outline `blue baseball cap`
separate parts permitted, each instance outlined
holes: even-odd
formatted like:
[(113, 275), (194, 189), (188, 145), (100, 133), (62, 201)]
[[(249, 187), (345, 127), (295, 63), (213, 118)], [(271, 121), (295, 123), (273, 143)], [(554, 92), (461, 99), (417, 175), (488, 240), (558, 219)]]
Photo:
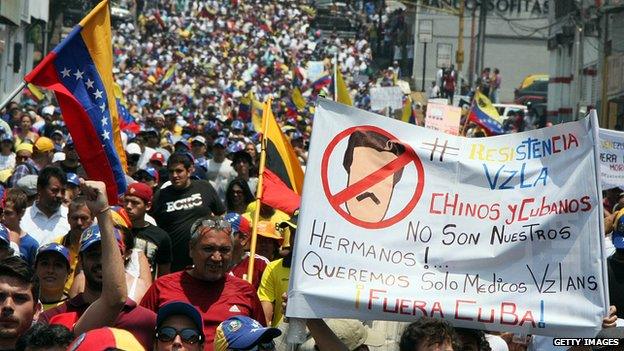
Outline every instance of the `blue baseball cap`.
[(11, 134), (9, 133), (3, 132), (0, 137), (0, 141), (13, 141), (13, 138)]
[(60, 244), (56, 243), (49, 243), (40, 247), (37, 251), (35, 261), (35, 265), (41, 254), (49, 252), (55, 253), (61, 255), (66, 261), (68, 268), (71, 264), (70, 261), (70, 257), (69, 250), (64, 246)]
[(224, 321), (217, 327), (214, 340), (214, 351), (237, 350), (247, 350), (259, 344), (271, 342), (276, 337), (283, 333), (277, 328), (264, 327), (257, 321), (249, 317), (240, 315), (228, 319)]
[(234, 120), (231, 124), (231, 129), (234, 130), (243, 130), (245, 126), (245, 125), (242, 121), (238, 120)]
[(303, 139), (303, 137), (304, 137), (302, 133), (298, 131), (296, 131), (292, 134), (291, 139), (292, 140)]
[(67, 179), (67, 183), (70, 184), (77, 186), (81, 185), (80, 184), (80, 180), (78, 176), (74, 173), (68, 172), (66, 175)]
[(200, 333), (203, 341), (205, 339), (203, 319), (199, 311), (192, 305), (188, 303), (180, 301), (173, 301), (167, 303), (159, 308), (157, 313), (156, 328), (157, 330), (165, 320), (171, 316), (176, 315), (183, 315), (188, 317), (195, 325), (197, 329)]
[(186, 150), (184, 151), (187, 151), (191, 149), (191, 145), (190, 144), (186, 139), (183, 138), (175, 142), (174, 146), (177, 150), (179, 144), (180, 145), (183, 146)]
[(213, 142), (213, 146), (217, 146), (218, 145), (223, 147), (224, 148), (226, 147), (228, 142), (227, 143), (227, 138), (223, 137), (219, 137)]
[(243, 151), (245, 147), (245, 144), (241, 141), (238, 141), (231, 143), (227, 148), (228, 153), (232, 154), (241, 151)]
[(224, 215), (224, 219), (231, 225), (233, 232), (241, 232), (247, 234), (251, 234), (251, 226), (248, 220), (244, 217), (237, 213), (233, 212), (230, 212)]
[[(99, 226), (96, 223), (85, 230), (82, 234), (80, 242), (80, 248), (79, 252), (84, 252), (94, 244), (101, 242), (101, 235)], [(117, 239), (118, 243), (123, 244), (119, 231), (115, 227), (114, 232), (115, 238)]]

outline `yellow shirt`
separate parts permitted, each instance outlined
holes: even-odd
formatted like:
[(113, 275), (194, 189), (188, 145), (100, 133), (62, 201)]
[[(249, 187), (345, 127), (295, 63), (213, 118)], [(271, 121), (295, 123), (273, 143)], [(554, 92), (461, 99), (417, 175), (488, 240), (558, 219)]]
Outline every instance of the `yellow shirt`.
[[(80, 246), (79, 243), (75, 243), (69, 247), (66, 246), (69, 251), (70, 259), (70, 271), (67, 280), (65, 284), (64, 292), (67, 294), (72, 286), (74, 278), (74, 275), (78, 261), (79, 249)], [(56, 238), (53, 242), (64, 245), (66, 244), (63, 241), (65, 235)]]
[(282, 322), (284, 314), (282, 306), (282, 294), (288, 291), (290, 268), (283, 266), (283, 259), (279, 259), (269, 263), (264, 271), (258, 291), (258, 296), (260, 300), (274, 303), (273, 317), (271, 322), (271, 326), (275, 327)]

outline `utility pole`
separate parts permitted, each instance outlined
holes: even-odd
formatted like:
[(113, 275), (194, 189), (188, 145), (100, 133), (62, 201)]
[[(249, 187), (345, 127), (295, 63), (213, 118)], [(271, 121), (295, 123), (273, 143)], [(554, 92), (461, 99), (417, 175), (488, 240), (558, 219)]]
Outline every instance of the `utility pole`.
[(471, 26), (470, 45), (469, 69), (469, 76), (468, 78), (469, 82), (469, 86), (472, 87), (474, 83), (475, 69), (475, 52), (476, 42), (475, 38), (476, 26), (476, 5), (472, 10)]
[(460, 0), (459, 2), (460, 4), (458, 16), (459, 21), (458, 38), (458, 42), (456, 56), (455, 60), (457, 65), (457, 73), (458, 77), (456, 87), (456, 92), (461, 92), (462, 80), (463, 75), (462, 70), (464, 59), (464, 20), (465, 0)]
[(480, 5), (479, 24), (478, 43), (477, 56), (476, 71), (480, 73), (483, 69), (484, 65), (485, 39), (486, 24), (487, 14), (487, 3), (481, 1)]
[(425, 83), (426, 65), (427, 46), (427, 42), (424, 42), (423, 57), (422, 77), (422, 82), (421, 91), (424, 92), (425, 92)]

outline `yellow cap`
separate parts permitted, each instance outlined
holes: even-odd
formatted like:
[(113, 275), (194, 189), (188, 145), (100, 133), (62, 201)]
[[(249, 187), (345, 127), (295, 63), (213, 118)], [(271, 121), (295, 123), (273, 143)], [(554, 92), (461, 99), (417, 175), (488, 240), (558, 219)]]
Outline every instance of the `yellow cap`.
[(23, 142), (17, 146), (16, 149), (16, 153), (22, 151), (29, 151), (31, 154), (33, 151), (33, 145), (29, 143), (25, 142)]
[(46, 152), (53, 151), (54, 149), (54, 144), (52, 140), (46, 137), (39, 137), (36, 141), (34, 145), (34, 149), (40, 152)]
[(283, 240), (283, 239), (276, 231), (275, 226), (272, 222), (266, 221), (259, 221), (257, 225), (257, 234), (267, 238), (279, 240)]

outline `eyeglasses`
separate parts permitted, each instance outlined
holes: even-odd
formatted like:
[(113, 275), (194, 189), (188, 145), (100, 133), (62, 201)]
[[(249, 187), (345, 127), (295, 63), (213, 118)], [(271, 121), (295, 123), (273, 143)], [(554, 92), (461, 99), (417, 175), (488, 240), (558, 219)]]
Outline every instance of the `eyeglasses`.
[(192, 225), (191, 229), (191, 233), (195, 234), (198, 230), (202, 228), (206, 228), (228, 230), (232, 230), (231, 225), (228, 221), (221, 219), (214, 220), (212, 219), (199, 219)]
[(159, 341), (164, 342), (172, 342), (178, 334), (179, 335), (183, 343), (191, 344), (195, 344), (202, 341), (203, 339), (202, 335), (196, 330), (191, 328), (187, 328), (179, 330), (172, 327), (163, 327), (156, 331), (156, 337)]

